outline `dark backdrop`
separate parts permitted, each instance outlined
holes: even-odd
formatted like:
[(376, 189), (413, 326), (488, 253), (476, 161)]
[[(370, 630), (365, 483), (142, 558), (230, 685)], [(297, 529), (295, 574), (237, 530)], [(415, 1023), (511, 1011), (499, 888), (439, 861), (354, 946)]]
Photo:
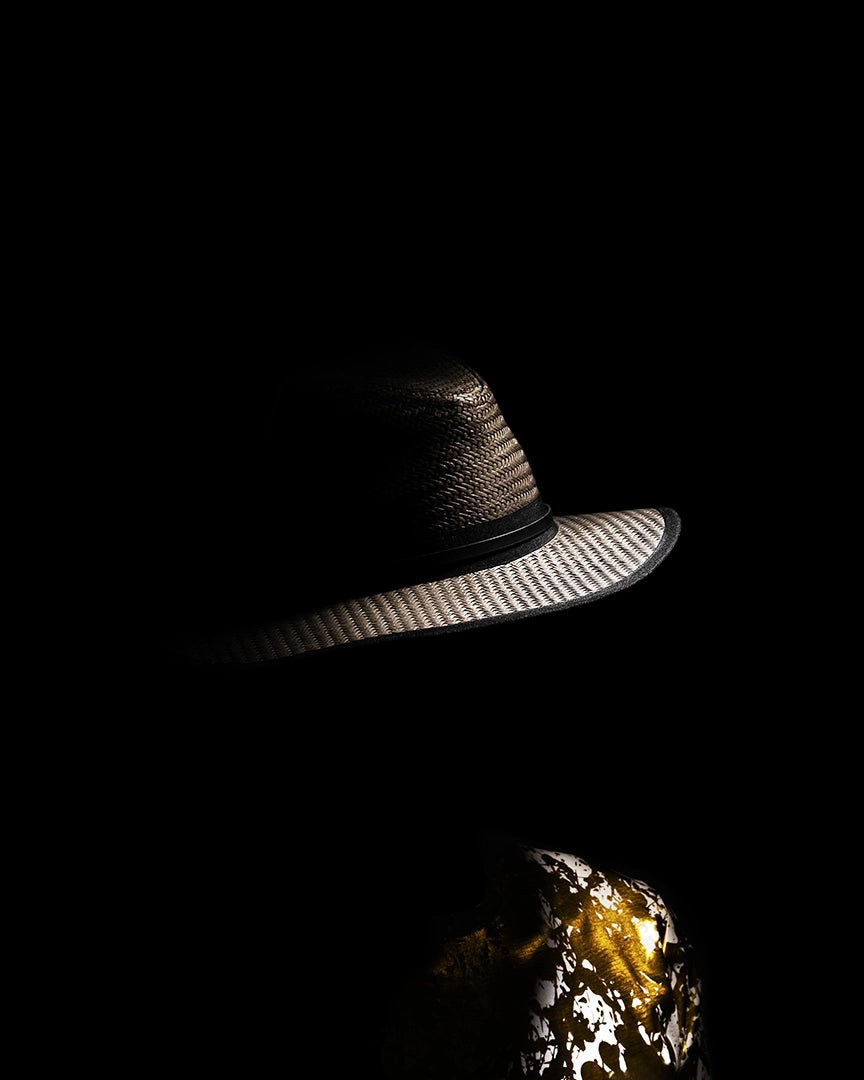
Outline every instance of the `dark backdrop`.
[[(565, 239), (514, 240), (502, 223), (465, 255), (451, 234), (444, 252), (432, 229), (384, 241), (374, 230), (328, 249), (328, 272), (311, 279), (303, 272), (308, 250), (254, 268), (226, 251), (218, 273), (195, 259), (180, 306), (167, 317), (155, 297), (142, 307), (148, 316), (133, 410), (142, 442), (131, 509), (138, 528), (133, 547), (148, 565), (128, 583), (142, 611), (140, 657), (128, 674), (127, 701), (158, 718), (151, 744), (162, 771), (166, 754), (209, 766), (192, 772), (213, 821), (233, 820), (239, 800), (245, 820), (242, 863), (255, 881), (247, 835), (259, 826), (267, 858), (281, 858), (282, 824), (297, 845), (375, 825), (411, 844), (411, 813), (467, 827), (476, 820), (633, 874), (661, 890), (701, 955), (709, 1020), (720, 1057), (734, 1011), (736, 925), (732, 881), (754, 838), (736, 811), (737, 793), (748, 780), (747, 760), (729, 742), (739, 723), (736, 672), (724, 616), (732, 586), (723, 573), (724, 551), (737, 542), (716, 460), (716, 431), (730, 422), (718, 381), (727, 376), (723, 313), (688, 269), (620, 254), (620, 274), (606, 264), (612, 242), (605, 232), (588, 249)], [(145, 643), (170, 611), (172, 588), (182, 583), (183, 566), (171, 556), (187, 522), (189, 496), (201, 483), (218, 488), (220, 471), (246, 454), (254, 462), (258, 426), (290, 365), (400, 338), (429, 341), (453, 351), (487, 378), (533, 466), (541, 492), (556, 512), (572, 513), (666, 505), (682, 515), (682, 538), (666, 562), (646, 580), (609, 600), (523, 623), (421, 643), (392, 643), (348, 657), (315, 657), (262, 679), (211, 683), (166, 670)], [(291, 498), (292, 443), (286, 438), (282, 500)], [(185, 804), (189, 773), (174, 770), (169, 790)], [(261, 559), (280, 558), (272, 539), (261, 547)]]
[[(245, 156), (227, 158), (216, 123), (190, 148), (181, 138), (171, 146), (175, 183), (138, 186), (140, 214), (122, 218), (123, 273), (107, 284), (100, 303), (116, 376), (109, 415), (123, 467), (106, 491), (116, 542), (109, 609), (124, 632), (104, 647), (96, 668), (117, 687), (126, 741), (116, 786), (140, 785), (139, 840), (159, 867), (152, 826), (205, 856), (174, 854), (181, 874), (203, 864), (206, 880), (251, 880), (310, 853), (323, 833), (333, 842), (372, 822), (410, 844), (413, 811), (452, 823), (476, 819), (641, 877), (663, 892), (703, 957), (708, 1015), (719, 1061), (733, 1040), (740, 926), (736, 888), (755, 864), (763, 830), (752, 813), (752, 775), (740, 695), (749, 673), (729, 617), (742, 618), (734, 566), (741, 541), (726, 471), (746, 415), (747, 368), (737, 358), (750, 292), (724, 187), (707, 181), (699, 142), (660, 132), (621, 145), (598, 124), (574, 163), (558, 138), (535, 137), (528, 167), (505, 152), (468, 169), (462, 150), (420, 142), (392, 159), (361, 139), (333, 157), (291, 156), (292, 168), (281, 167), (264, 132), (244, 132)], [(150, 647), (184, 578), (182, 548), (196, 489), (214, 487), (239, 458), (254, 462), (261, 422), (288, 368), (373, 344), (424, 340), (453, 351), (487, 378), (534, 468), (541, 492), (557, 513), (667, 505), (682, 515), (682, 538), (664, 565), (630, 591), (568, 612), (422, 644), (392, 643), (348, 657), (315, 657), (264, 679), (208, 682), (169, 671)], [(295, 456), (286, 438), (283, 488), (273, 495), (290, 502)], [(374, 888), (375, 865), (362, 869), (366, 889)], [(279, 545), (269, 543), (260, 558), (279, 558)]]

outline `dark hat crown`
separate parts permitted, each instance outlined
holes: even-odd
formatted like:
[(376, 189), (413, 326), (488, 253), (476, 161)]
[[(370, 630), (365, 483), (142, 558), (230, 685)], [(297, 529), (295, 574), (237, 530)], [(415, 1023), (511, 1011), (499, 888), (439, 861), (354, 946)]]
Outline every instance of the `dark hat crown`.
[(312, 436), (308, 450), (327, 471), (324, 477), (312, 462), (317, 481), (341, 490), (349, 505), (359, 501), (373, 517), (399, 528), (400, 544), (418, 548), (455, 542), (462, 530), (486, 526), (530, 505), (538, 498), (537, 486), (525, 454), (505, 420), (490, 388), (476, 373), (454, 360), (439, 356), (432, 362), (406, 361), (388, 368), (381, 364), (317, 375), (321, 426)]
[(211, 512), (203, 517), (199, 541), (190, 545), (186, 581), (193, 607), (220, 615), (263, 615), (271, 604), (280, 611), (299, 610), (344, 597), (452, 573), (549, 527), (548, 508), (541, 502), (533, 473), (488, 384), (470, 368), (438, 350), (419, 348), (340, 362), (295, 367), (230, 472), (211, 487)]
[(314, 579), (380, 575), (384, 568), (403, 567), (415, 560), (457, 553), (522, 528), (547, 512), (525, 453), (504, 418), (492, 390), (478, 374), (455, 358), (427, 348), (296, 371), (287, 385), (274, 428), (277, 439), (289, 438), (291, 458), (302, 466), (302, 476), (295, 475), (286, 492), (302, 520), (305, 506), (311, 519), (330, 523), (317, 537), (310, 533), (306, 565)]

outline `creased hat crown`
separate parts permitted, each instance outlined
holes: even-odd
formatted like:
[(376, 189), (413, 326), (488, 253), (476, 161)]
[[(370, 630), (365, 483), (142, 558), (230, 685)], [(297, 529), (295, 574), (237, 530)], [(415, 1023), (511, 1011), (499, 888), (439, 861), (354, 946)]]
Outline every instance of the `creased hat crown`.
[(512, 515), (523, 515), (538, 504), (539, 492), (524, 451), (508, 426), (489, 386), (473, 371), (449, 357), (416, 352), (389, 363), (385, 360), (302, 374), (289, 390), (292, 410), (306, 413), (297, 426), (304, 433), (305, 497), (314, 503), (323, 500), (351, 515), (354, 535), (360, 534), (360, 550), (373, 548), (379, 558), (401, 558), (426, 555), (484, 538)]
[(239, 608), (237, 614), (253, 613), (261, 605), (294, 610), (357, 592), (410, 581), (443, 558), (449, 567), (481, 545), (531, 526), (547, 513), (526, 456), (506, 422), (489, 385), (469, 367), (434, 348), (415, 348), (293, 369), (272, 405), (252, 450), (240, 456), (218, 515), (216, 550), (209, 544), (210, 577), (219, 576), (217, 607)]

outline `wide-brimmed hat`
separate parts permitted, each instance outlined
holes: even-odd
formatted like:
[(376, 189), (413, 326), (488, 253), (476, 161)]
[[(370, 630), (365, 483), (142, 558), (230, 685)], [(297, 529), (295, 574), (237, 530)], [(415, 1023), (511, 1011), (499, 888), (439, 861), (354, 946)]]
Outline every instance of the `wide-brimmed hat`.
[[(542, 499), (526, 455), (503, 416), (490, 385), (470, 367), (440, 350), (423, 349), (351, 363), (325, 364), (291, 375), (274, 410), (269, 434), (261, 434), (260, 466), (230, 514), (232, 542), (217, 560), (205, 618), (174, 640), (174, 647), (194, 663), (206, 665), (268, 664), (326, 650), (354, 648), (365, 643), (467, 630), (564, 609), (608, 596), (644, 578), (667, 556), (678, 536), (681, 522), (673, 510), (657, 507), (564, 515), (553, 512)], [(233, 589), (225, 586), (225, 567), (233, 562)]]

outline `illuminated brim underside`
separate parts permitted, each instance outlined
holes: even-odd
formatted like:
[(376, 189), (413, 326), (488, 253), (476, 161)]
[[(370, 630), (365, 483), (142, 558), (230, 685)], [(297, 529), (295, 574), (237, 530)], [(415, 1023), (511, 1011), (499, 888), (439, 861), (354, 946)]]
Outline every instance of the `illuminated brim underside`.
[(206, 664), (245, 664), (277, 661), (312, 652), (400, 635), (434, 633), (534, 615), (597, 599), (635, 583), (660, 563), (676, 541), (681, 524), (675, 512), (664, 509), (640, 510), (556, 517), (557, 531), (545, 544), (512, 561), (482, 569), (347, 600), (312, 611), (187, 642), (184, 651), (193, 659)]

